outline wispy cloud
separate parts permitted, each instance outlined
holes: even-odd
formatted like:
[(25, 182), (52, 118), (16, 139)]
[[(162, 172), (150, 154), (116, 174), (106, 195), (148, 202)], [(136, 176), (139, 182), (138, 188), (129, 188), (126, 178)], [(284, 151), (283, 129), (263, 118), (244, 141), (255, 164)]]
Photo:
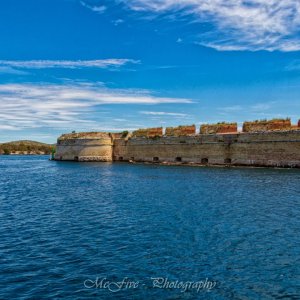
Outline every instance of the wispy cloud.
[(204, 46), (211, 47), (220, 51), (227, 51), (248, 50), (252, 51), (263, 50), (272, 51), (276, 50), (283, 51), (300, 51), (300, 1), (290, 0), (205, 0), (201, 1), (193, 0), (122, 0), (132, 9), (138, 11), (150, 11), (156, 14), (165, 13), (172, 15), (174, 20), (183, 16), (192, 15), (193, 21), (200, 22), (210, 22), (215, 28), (204, 34), (200, 32), (196, 43)]
[(2, 68), (9, 68), (32, 69), (36, 69), (57, 68), (66, 68), (70, 69), (87, 68), (103, 68), (101, 69), (110, 68), (118, 68), (128, 64), (139, 64), (141, 61), (130, 59), (118, 59), (114, 58), (114, 59), (90, 60), (29, 60), (25, 61), (19, 60), (0, 60), (0, 73)]
[(0, 128), (8, 130), (17, 130), (29, 128), (38, 128), (42, 127), (55, 128), (63, 128), (70, 129), (76, 126), (81, 130), (88, 128), (99, 128), (99, 122), (94, 120), (100, 117), (98, 112), (101, 106), (112, 104), (127, 105), (125, 104), (147, 105), (177, 103), (191, 103), (191, 100), (182, 98), (172, 98), (155, 96), (150, 91), (129, 89), (127, 90), (107, 88), (101, 84), (85, 84), (81, 83), (59, 84), (52, 84), (48, 83), (40, 84), (28, 83), (26, 84), (0, 84)]
[(243, 107), (239, 105), (232, 105), (234, 106), (221, 107), (217, 109), (219, 110), (226, 113), (238, 112), (244, 109), (243, 108)]
[(93, 5), (89, 5), (89, 4), (83, 1), (80, 1), (80, 4), (84, 7), (90, 9), (92, 11), (100, 14), (106, 11), (107, 7), (103, 5), (97, 6)]
[(140, 111), (141, 114), (155, 116), (168, 116), (181, 117), (185, 117), (189, 115), (182, 113), (167, 112), (153, 111), (152, 111)]
[(284, 69), (286, 71), (300, 71), (300, 61), (299, 59), (295, 59), (297, 60), (294, 60), (287, 65)]
[(0, 74), (4, 74), (21, 75), (28, 75), (29, 73), (24, 71), (15, 69), (9, 66), (1, 66), (0, 64)]
[(116, 26), (120, 25), (120, 24), (124, 23), (124, 20), (122, 19), (115, 19), (117, 20), (113, 20), (112, 23)]

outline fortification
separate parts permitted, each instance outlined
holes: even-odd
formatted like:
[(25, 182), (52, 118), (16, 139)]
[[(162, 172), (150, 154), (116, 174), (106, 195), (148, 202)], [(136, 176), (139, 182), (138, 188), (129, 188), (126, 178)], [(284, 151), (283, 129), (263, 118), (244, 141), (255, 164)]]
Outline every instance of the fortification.
[(171, 127), (167, 127), (166, 130), (165, 135), (168, 136), (183, 136), (192, 135), (196, 134), (196, 127), (195, 125), (191, 125), (189, 126), (185, 126)]
[(238, 129), (237, 127), (237, 123), (231, 123), (221, 122), (223, 123), (211, 124), (205, 124), (201, 125), (200, 129), (200, 133), (203, 134), (212, 134), (231, 133), (237, 133)]
[(275, 131), (289, 130), (292, 128), (291, 121), (290, 119), (275, 119), (271, 120), (258, 120), (251, 122), (244, 122), (243, 127), (243, 132), (256, 132)]
[[(162, 134), (162, 128), (139, 130), (130, 135), (126, 132), (115, 134), (98, 132), (62, 135), (58, 140), (55, 159), (60, 160), (89, 161), (118, 161), (145, 162), (169, 164), (213, 165), (234, 166), (291, 167), (300, 168), (300, 127), (291, 125), (287, 120), (276, 127), (265, 121), (261, 124), (245, 122), (242, 132), (228, 132), (237, 128), (236, 123), (218, 125), (212, 128), (204, 127), (201, 134), (196, 134), (192, 126), (182, 126), (166, 130), (166, 135)], [(219, 130), (220, 126), (227, 128)]]
[(77, 133), (65, 134), (58, 138), (55, 157), (55, 160), (85, 161), (112, 161), (113, 153), (113, 138), (110, 133), (98, 132), (88, 132), (84, 133)]
[(134, 131), (133, 131), (132, 135), (135, 137), (145, 137), (149, 138), (154, 137), (161, 137), (163, 134), (163, 128), (161, 127), (157, 128), (153, 128), (141, 129)]

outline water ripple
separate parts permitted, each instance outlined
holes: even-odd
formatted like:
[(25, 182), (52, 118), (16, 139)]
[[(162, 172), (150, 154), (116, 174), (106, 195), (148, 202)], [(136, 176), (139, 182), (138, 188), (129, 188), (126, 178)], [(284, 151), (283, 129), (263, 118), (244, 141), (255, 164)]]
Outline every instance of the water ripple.
[[(300, 172), (296, 170), (248, 169), (229, 169), (99, 163), (85, 163), (49, 162), (46, 157), (2, 157), (0, 159), (0, 257), (1, 299), (90, 299), (94, 298), (105, 299), (300, 299), (300, 242), (299, 238), (300, 222)], [(174, 289), (158, 289), (152, 287), (151, 277), (161, 277), (183, 281), (195, 281), (207, 278), (218, 282), (216, 288), (210, 291), (189, 290), (184, 293)], [(96, 277), (119, 281), (126, 277), (146, 284), (135, 290), (124, 290), (115, 294), (106, 290), (85, 288), (83, 282)]]

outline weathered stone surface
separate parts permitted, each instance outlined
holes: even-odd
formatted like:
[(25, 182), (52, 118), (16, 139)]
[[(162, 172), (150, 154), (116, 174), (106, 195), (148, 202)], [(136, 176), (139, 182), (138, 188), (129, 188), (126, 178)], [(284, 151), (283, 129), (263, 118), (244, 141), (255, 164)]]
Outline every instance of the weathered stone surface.
[(87, 162), (91, 161), (108, 162), (112, 161), (111, 157), (109, 156), (79, 156), (78, 159), (79, 162)]
[(93, 139), (106, 138), (110, 138), (111, 134), (110, 133), (102, 132), (81, 132), (79, 133), (70, 133), (61, 135), (58, 139), (58, 141), (68, 140), (73, 139)]
[(201, 125), (200, 129), (200, 133), (203, 134), (212, 134), (231, 133), (236, 133), (237, 131), (237, 123), (218, 123), (216, 124), (205, 124)]
[(280, 167), (296, 167), (300, 168), (300, 131), (298, 126), (295, 130), (282, 130), (250, 132), (219, 134), (200, 134), (181, 136), (166, 136), (157, 137), (157, 130), (150, 131), (151, 135), (155, 133), (154, 138), (149, 138), (149, 132), (145, 135), (138, 137), (129, 135), (125, 137), (119, 134), (114, 135), (105, 133), (99, 133), (99, 135), (92, 135), (84, 133), (75, 136), (71, 134), (66, 139), (66, 135), (58, 139), (57, 147), (57, 151), (55, 155), (55, 160), (92, 161), (114, 161), (157, 162), (169, 164), (175, 163), (180, 164), (227, 165), (265, 166)]
[(290, 119), (275, 119), (273, 120), (265, 120), (250, 122), (244, 122), (243, 127), (243, 132), (258, 132), (271, 131), (290, 130), (292, 127)]
[(158, 137), (163, 135), (163, 128), (161, 127), (157, 127), (159, 128), (153, 128), (141, 129), (134, 131), (133, 131), (132, 135), (135, 137), (144, 137), (149, 138), (154, 137)]
[(204, 135), (198, 135), (187, 137), (165, 137), (155, 140), (151, 140), (139, 138), (132, 139), (126, 142), (121, 139), (116, 139), (114, 143), (114, 159), (127, 161), (132, 160), (138, 162), (152, 162), (157, 161), (161, 162), (174, 163), (176, 162), (187, 163), (221, 165), (271, 166), (272, 167), (300, 167), (300, 131), (279, 132), (243, 133), (220, 135), (216, 134)]
[(166, 136), (181, 136), (194, 135), (196, 132), (196, 127), (195, 125), (191, 125), (189, 126), (185, 126), (171, 127), (167, 127), (165, 133)]
[(76, 134), (64, 135), (58, 139), (55, 156), (55, 160), (64, 160), (79, 161), (81, 157), (83, 161), (85, 157), (89, 157), (89, 160), (93, 160), (90, 158), (94, 157), (96, 161), (112, 161), (112, 151), (113, 146), (112, 139), (110, 134), (104, 133), (93, 134), (87, 133), (82, 133), (80, 134)]

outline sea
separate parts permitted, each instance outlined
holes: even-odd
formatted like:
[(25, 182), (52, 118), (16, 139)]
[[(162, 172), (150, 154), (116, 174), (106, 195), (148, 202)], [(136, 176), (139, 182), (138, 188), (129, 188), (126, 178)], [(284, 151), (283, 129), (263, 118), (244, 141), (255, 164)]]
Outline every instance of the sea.
[(2, 156), (0, 158), (0, 299), (300, 299), (300, 170), (291, 169), (245, 168), (224, 168), (150, 165), (123, 163), (82, 163), (49, 161), (47, 156)]

